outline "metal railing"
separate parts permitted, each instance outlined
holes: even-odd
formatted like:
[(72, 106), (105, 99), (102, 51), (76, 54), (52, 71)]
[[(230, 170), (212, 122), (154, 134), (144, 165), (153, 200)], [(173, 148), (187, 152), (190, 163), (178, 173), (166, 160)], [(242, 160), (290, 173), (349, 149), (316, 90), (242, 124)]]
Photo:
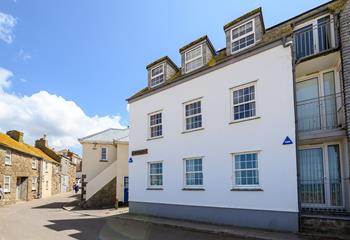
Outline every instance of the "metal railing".
[(344, 205), (343, 200), (343, 185), (346, 181), (345, 179), (337, 178), (332, 179), (324, 178), (318, 178), (320, 179), (306, 180), (300, 180), (300, 186), (301, 202), (304, 206), (313, 207), (311, 206), (318, 207), (341, 207)]
[(310, 25), (296, 31), (295, 31), (293, 35), (295, 56), (296, 60), (309, 56), (320, 53), (335, 47), (335, 37), (334, 26), (333, 21), (329, 21), (320, 22), (316, 25)]
[(299, 133), (322, 130), (327, 130), (341, 128), (345, 125), (345, 116), (343, 103), (342, 98), (342, 93), (336, 93), (338, 94), (327, 95), (327, 96), (299, 101), (297, 103), (297, 128)]

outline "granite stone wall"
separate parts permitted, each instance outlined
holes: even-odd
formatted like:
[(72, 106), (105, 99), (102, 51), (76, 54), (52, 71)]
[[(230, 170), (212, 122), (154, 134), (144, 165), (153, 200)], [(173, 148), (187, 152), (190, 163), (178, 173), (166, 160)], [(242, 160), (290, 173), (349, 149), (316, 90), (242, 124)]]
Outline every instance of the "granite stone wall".
[(116, 178), (114, 178), (107, 184), (84, 203), (83, 204), (83, 208), (97, 208), (114, 207), (116, 204)]
[(21, 176), (23, 183), (21, 189), (21, 197), (27, 201), (40, 197), (38, 185), (36, 185), (36, 189), (32, 189), (32, 178), (36, 176), (39, 182), (39, 167), (32, 169), (32, 156), (21, 153), (13, 150), (11, 151), (12, 157), (12, 165), (5, 165), (5, 154), (6, 148), (0, 146), (0, 183), (4, 189), (4, 176), (11, 176), (11, 180), (10, 184), (11, 186), (11, 190), (9, 193), (5, 193), (5, 199), (1, 200), (3, 205), (6, 204), (11, 204), (16, 202), (16, 187), (17, 179)]
[(59, 164), (52, 164), (52, 179), (51, 183), (52, 183), (51, 191), (51, 195), (54, 195), (60, 193), (60, 180), (59, 168), (60, 168)]

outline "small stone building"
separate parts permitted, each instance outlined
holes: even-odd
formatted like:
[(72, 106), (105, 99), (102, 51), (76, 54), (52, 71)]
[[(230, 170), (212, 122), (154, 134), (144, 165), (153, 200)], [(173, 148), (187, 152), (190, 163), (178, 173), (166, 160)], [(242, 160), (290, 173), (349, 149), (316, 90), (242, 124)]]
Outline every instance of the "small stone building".
[[(0, 205), (9, 204), (19, 201), (29, 201), (43, 196), (43, 184), (42, 180), (43, 178), (42, 169), (45, 162), (49, 164), (57, 165), (58, 163), (41, 151), (23, 142), (23, 133), (13, 130), (7, 132), (7, 134), (0, 133), (0, 184), (4, 190), (5, 194), (4, 199), (0, 200)], [(51, 186), (51, 180), (48, 184)]]

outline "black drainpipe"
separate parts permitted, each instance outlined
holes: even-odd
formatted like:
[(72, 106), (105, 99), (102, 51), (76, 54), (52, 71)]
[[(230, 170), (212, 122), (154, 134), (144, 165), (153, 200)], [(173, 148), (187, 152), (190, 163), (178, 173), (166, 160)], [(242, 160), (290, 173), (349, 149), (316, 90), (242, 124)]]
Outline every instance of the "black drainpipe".
[(295, 140), (296, 160), (297, 181), (298, 206), (298, 231), (301, 232), (302, 230), (301, 206), (300, 182), (299, 159), (298, 148), (299, 144), (298, 127), (297, 105), (296, 96), (296, 60), (297, 62), (294, 46), (294, 36), (292, 33), (291, 38), (291, 42), (290, 47), (291, 45), (292, 65), (293, 85), (294, 108), (295, 122)]

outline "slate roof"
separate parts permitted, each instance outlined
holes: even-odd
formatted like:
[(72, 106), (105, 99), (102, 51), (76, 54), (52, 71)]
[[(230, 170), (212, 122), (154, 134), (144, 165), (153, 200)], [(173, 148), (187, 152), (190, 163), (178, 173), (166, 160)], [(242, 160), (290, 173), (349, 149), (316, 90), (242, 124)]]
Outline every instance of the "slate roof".
[[(262, 40), (255, 45), (242, 51), (235, 54), (229, 55), (226, 54), (226, 48), (217, 51), (215, 55), (207, 64), (196, 70), (186, 74), (182, 73), (181, 70), (177, 71), (171, 78), (167, 80), (162, 84), (155, 87), (149, 88), (148, 86), (142, 89), (127, 99), (125, 99), (129, 102), (136, 100), (141, 97), (149, 95), (155, 92), (158, 92), (169, 87), (176, 82), (179, 82), (186, 79), (190, 76), (204, 71), (216, 65), (218, 65), (226, 61), (265, 46), (276, 41), (281, 40), (285, 38), (290, 36), (293, 32), (293, 24), (304, 20), (310, 18), (319, 13), (325, 11), (340, 11), (344, 6), (347, 0), (333, 0), (296, 16), (271, 27), (266, 29), (263, 33)], [(228, 28), (239, 21), (247, 18), (248, 17), (261, 12), (261, 8), (258, 8), (240, 17), (225, 25), (224, 29)], [(185, 46), (184, 48), (188, 47), (188, 45), (192, 45), (207, 38), (207, 35)]]
[(114, 143), (115, 141), (122, 142), (128, 142), (129, 140), (129, 128), (121, 129), (114, 128), (110, 128), (105, 130), (88, 136), (78, 139), (80, 143), (88, 142), (95, 143), (93, 142), (100, 143)]
[(13, 150), (15, 150), (22, 153), (27, 154), (34, 157), (41, 158), (48, 161), (52, 162), (57, 163), (56, 161), (47, 155), (39, 149), (35, 147), (25, 143), (18, 142), (6, 134), (2, 133), (0, 133), (0, 145), (4, 146)]

